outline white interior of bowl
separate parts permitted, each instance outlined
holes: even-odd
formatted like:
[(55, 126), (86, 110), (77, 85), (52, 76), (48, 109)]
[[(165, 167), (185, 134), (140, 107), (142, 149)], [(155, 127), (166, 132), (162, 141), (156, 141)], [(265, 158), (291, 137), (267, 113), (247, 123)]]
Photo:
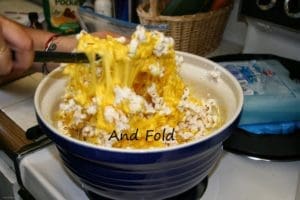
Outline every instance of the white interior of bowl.
[[(34, 102), (36, 111), (39, 116), (48, 127), (49, 128), (66, 139), (79, 144), (89, 146), (93, 148), (99, 148), (114, 151), (131, 152), (160, 151), (183, 147), (209, 138), (219, 133), (230, 125), (237, 117), (242, 109), (243, 97), (242, 89), (237, 81), (229, 72), (219, 65), (205, 58), (182, 52), (176, 52), (184, 58), (184, 63), (180, 70), (180, 73), (187, 84), (191, 86), (191, 90), (202, 95), (202, 98), (207, 98), (211, 97), (216, 98), (225, 113), (225, 123), (220, 128), (209, 135), (204, 137), (199, 140), (173, 147), (158, 149), (133, 150), (127, 149), (110, 148), (98, 146), (74, 139), (60, 133), (54, 125), (53, 118), (53, 114), (57, 111), (59, 102), (64, 93), (64, 91), (68, 78), (62, 74), (62, 67), (59, 68), (53, 71), (43, 79), (36, 90)], [(220, 72), (220, 78), (216, 79), (210, 74), (217, 71)]]

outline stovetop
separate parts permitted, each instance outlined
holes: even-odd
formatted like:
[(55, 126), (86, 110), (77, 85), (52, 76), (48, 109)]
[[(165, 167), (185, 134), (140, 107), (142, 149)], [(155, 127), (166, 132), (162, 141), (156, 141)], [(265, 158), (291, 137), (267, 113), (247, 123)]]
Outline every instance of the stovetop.
[[(207, 187), (202, 197), (197, 198), (203, 200), (245, 200), (249, 199), (268, 200), (300, 200), (300, 161), (281, 162), (261, 160), (231, 153), (224, 151), (224, 152), (219, 162), (208, 177)], [(84, 192), (79, 185), (74, 182), (65, 169), (54, 145), (52, 144), (39, 149), (28, 154), (20, 161), (20, 173), (22, 181), (26, 189), (37, 199), (76, 199), (87, 200), (88, 196)], [(1, 108), (9, 117), (13, 118), (20, 127), (25, 130), (36, 124), (34, 113), (32, 98), (34, 92), (34, 88), (42, 77), (40, 74), (34, 74), (30, 76), (22, 79), (2, 88), (0, 98)]]
[[(283, 162), (262, 160), (248, 157), (244, 155), (238, 155), (224, 151), (220, 160), (208, 177), (207, 182), (207, 187), (202, 197), (196, 195), (195, 199), (208, 200), (246, 200), (250, 199), (267, 200), (300, 200), (300, 161), (287, 161)], [(37, 199), (76, 199), (87, 200), (89, 196), (75, 182), (66, 171), (54, 145), (52, 144), (29, 153), (21, 159), (19, 165), (20, 173), (20, 177), (25, 188)], [(16, 124), (24, 130), (36, 125), (35, 116), (33, 106), (33, 97), (35, 89), (39, 82), (44, 76), (40, 74), (34, 74), (2, 87), (0, 91), (0, 109), (9, 117), (14, 120)], [(183, 200), (190, 197), (183, 196)]]
[[(300, 161), (281, 162), (261, 160), (234, 154), (224, 151), (224, 152), (219, 162), (208, 178), (207, 187), (202, 197), (196, 196), (187, 196), (199, 200), (246, 200), (250, 199), (265, 200), (299, 200), (300, 196)], [(22, 179), (25, 186), (37, 199), (76, 199), (87, 200), (88, 196), (84, 192), (75, 182), (65, 169), (56, 149), (55, 145), (50, 145), (25, 157), (20, 164)], [(181, 195), (182, 199), (191, 199)]]

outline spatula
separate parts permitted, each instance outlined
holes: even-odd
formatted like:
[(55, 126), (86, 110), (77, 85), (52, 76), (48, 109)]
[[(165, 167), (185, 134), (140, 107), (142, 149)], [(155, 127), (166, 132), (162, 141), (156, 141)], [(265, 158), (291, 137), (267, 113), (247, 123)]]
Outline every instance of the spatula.
[[(37, 62), (46, 62), (65, 63), (88, 63), (89, 61), (85, 53), (73, 53), (65, 52), (55, 52), (35, 51), (34, 61)], [(100, 56), (98, 55), (96, 55), (96, 60), (100, 60)]]

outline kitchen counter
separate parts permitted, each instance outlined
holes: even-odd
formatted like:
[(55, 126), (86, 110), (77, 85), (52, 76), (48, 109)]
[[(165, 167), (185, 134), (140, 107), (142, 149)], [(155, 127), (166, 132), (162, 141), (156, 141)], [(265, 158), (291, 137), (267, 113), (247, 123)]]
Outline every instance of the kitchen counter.
[[(43, 13), (43, 8), (40, 6), (29, 1), (25, 0), (15, 0), (11, 1), (5, 0), (0, 0), (0, 14), (5, 16), (24, 25), (28, 25), (29, 23), (29, 21), (27, 13), (31, 12), (35, 12), (39, 14), (42, 13)], [(44, 19), (43, 17), (39, 20), (43, 20)]]
[[(211, 173), (208, 180), (208, 186), (204, 195), (200, 200), (246, 200), (250, 199), (265, 200), (300, 200), (300, 161), (288, 162), (270, 162), (262, 160), (254, 160), (247, 157), (224, 152), (219, 163)], [(17, 168), (4, 151), (0, 151), (0, 181), (1, 185), (0, 190), (0, 199), (4, 197), (20, 199), (18, 194), (19, 186), (17, 179), (20, 178), (23, 185), (33, 196), (37, 200), (41, 199), (45, 200), (57, 199), (62, 200), (77, 199), (84, 200), (88, 198), (82, 189), (67, 172), (62, 163), (55, 145), (47, 143), (23, 155), (19, 158)], [(39, 141), (29, 140), (25, 137), (25, 131), (37, 124), (34, 111), (33, 100), (35, 89), (44, 76), (39, 73), (35, 73), (0, 87), (0, 119), (5, 118), (5, 123), (9, 123), (16, 137), (5, 140), (5, 144), (0, 144), (1, 149), (5, 148), (6, 151), (18, 152), (22, 152), (22, 147)], [(231, 42), (223, 40), (218, 49), (207, 56), (208, 57), (227, 54), (239, 53), (243, 50), (241, 46)], [(0, 0), (0, 14), (7, 8), (15, 10), (32, 11), (31, 7), (40, 11), (40, 7), (36, 7), (26, 1), (18, 0), (16, 6), (12, 7), (9, 1)], [(4, 127), (4, 123), (1, 119), (0, 126), (0, 141), (3, 133), (1, 127)], [(11, 185), (1, 183), (3, 177), (7, 179)], [(17, 178), (15, 172), (19, 175)], [(6, 136), (10, 136), (9, 132)]]
[[(37, 123), (34, 116), (33, 101), (32, 101), (35, 89), (43, 76), (40, 74), (34, 74), (0, 87), (0, 181), (1, 185), (0, 190), (0, 199), (4, 198), (13, 199), (19, 199), (18, 190), (19, 192), (20, 187), (17, 180), (15, 166), (11, 157), (17, 158), (18, 152), (22, 152), (22, 148), (34, 142), (35, 141), (28, 140), (25, 136), (25, 131)], [(8, 155), (11, 156), (9, 159)]]

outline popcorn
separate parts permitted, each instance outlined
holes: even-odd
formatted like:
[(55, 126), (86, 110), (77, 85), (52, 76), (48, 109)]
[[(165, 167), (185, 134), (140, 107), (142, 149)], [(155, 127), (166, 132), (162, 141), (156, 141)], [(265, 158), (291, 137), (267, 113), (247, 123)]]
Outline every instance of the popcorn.
[(152, 101), (154, 104), (154, 110), (158, 111), (160, 113), (158, 114), (165, 115), (169, 115), (171, 113), (171, 109), (166, 105), (162, 97), (159, 97), (159, 96), (156, 89), (156, 85), (154, 84), (152, 84), (147, 90), (148, 94), (152, 97)]
[(145, 28), (141, 26), (137, 26), (137, 29), (133, 36), (135, 37), (133, 38), (132, 38), (129, 44), (129, 56), (132, 57), (136, 54), (137, 49), (139, 45), (139, 43), (141, 43), (145, 41), (146, 39), (145, 32)]
[(215, 69), (216, 70), (211, 71), (209, 74), (214, 81), (218, 82), (220, 80), (221, 72), (219, 70)]
[(136, 53), (139, 43), (140, 42), (136, 39), (132, 39), (129, 44), (129, 52), (128, 52), (130, 57), (133, 57)]
[(158, 32), (156, 32), (156, 34), (158, 37), (158, 41), (156, 43), (155, 47), (153, 51), (154, 54), (159, 57), (168, 53), (169, 48), (173, 47), (174, 43), (174, 40), (172, 38), (164, 36), (162, 33)]
[(135, 35), (138, 40), (139, 41), (143, 42), (146, 41), (146, 31), (144, 27), (139, 25), (138, 25), (136, 30), (134, 34), (135, 34)]
[[(170, 147), (201, 138), (220, 126), (220, 113), (217, 100), (210, 96), (206, 99), (197, 100), (179, 75), (178, 70), (183, 62), (183, 57), (175, 55), (174, 40), (157, 31), (148, 32), (143, 26), (138, 26), (128, 45), (125, 37), (100, 39), (81, 31), (77, 36), (78, 46), (74, 51), (84, 51), (91, 58), (100, 55), (101, 59), (88, 64), (82, 63), (64, 64), (63, 73), (70, 77), (65, 92), (59, 105), (57, 127), (63, 134), (98, 145), (114, 148), (124, 148), (128, 149)], [(208, 74), (216, 83), (220, 77), (220, 72), (215, 70)]]
[(114, 123), (116, 126), (116, 130), (119, 131), (125, 130), (129, 128), (128, 122), (128, 118), (124, 115), (125, 114), (119, 111), (117, 111), (111, 106), (106, 106), (104, 112), (105, 120), (110, 123)]
[(177, 67), (181, 67), (181, 65), (182, 65), (184, 61), (182, 56), (177, 56), (176, 54), (175, 58), (176, 64)]
[(159, 63), (155, 63), (157, 64), (153, 64), (149, 65), (149, 67), (150, 71), (153, 76), (162, 77), (163, 77), (164, 72), (164, 68), (159, 65)]
[(97, 77), (101, 77), (102, 72), (102, 68), (98, 67), (96, 69), (96, 75)]
[(116, 38), (116, 42), (117, 41), (121, 43), (125, 43), (127, 41), (125, 37), (121, 36), (121, 37)]
[(106, 108), (105, 106), (104, 114), (105, 120), (110, 123), (114, 123), (112, 122), (119, 120), (119, 113), (111, 106), (107, 106)]
[(84, 34), (87, 34), (87, 32), (83, 30), (81, 31), (77, 34), (75, 35), (77, 36), (75, 36), (78, 41)]
[(88, 125), (86, 126), (82, 129), (82, 135), (85, 137), (93, 137), (95, 133), (95, 128), (94, 128), (91, 126)]
[(129, 107), (131, 112), (134, 113), (138, 112), (142, 110), (143, 104), (145, 104), (145, 102), (143, 98), (141, 96), (137, 95), (132, 91), (128, 88), (125, 87), (125, 88), (116, 87), (114, 91), (115, 91), (115, 104), (117, 104), (117, 105), (126, 100), (130, 101), (129, 102)]
[(92, 115), (96, 114), (97, 110), (97, 106), (93, 104), (94, 105), (89, 106), (87, 109), (87, 113), (91, 115)]

